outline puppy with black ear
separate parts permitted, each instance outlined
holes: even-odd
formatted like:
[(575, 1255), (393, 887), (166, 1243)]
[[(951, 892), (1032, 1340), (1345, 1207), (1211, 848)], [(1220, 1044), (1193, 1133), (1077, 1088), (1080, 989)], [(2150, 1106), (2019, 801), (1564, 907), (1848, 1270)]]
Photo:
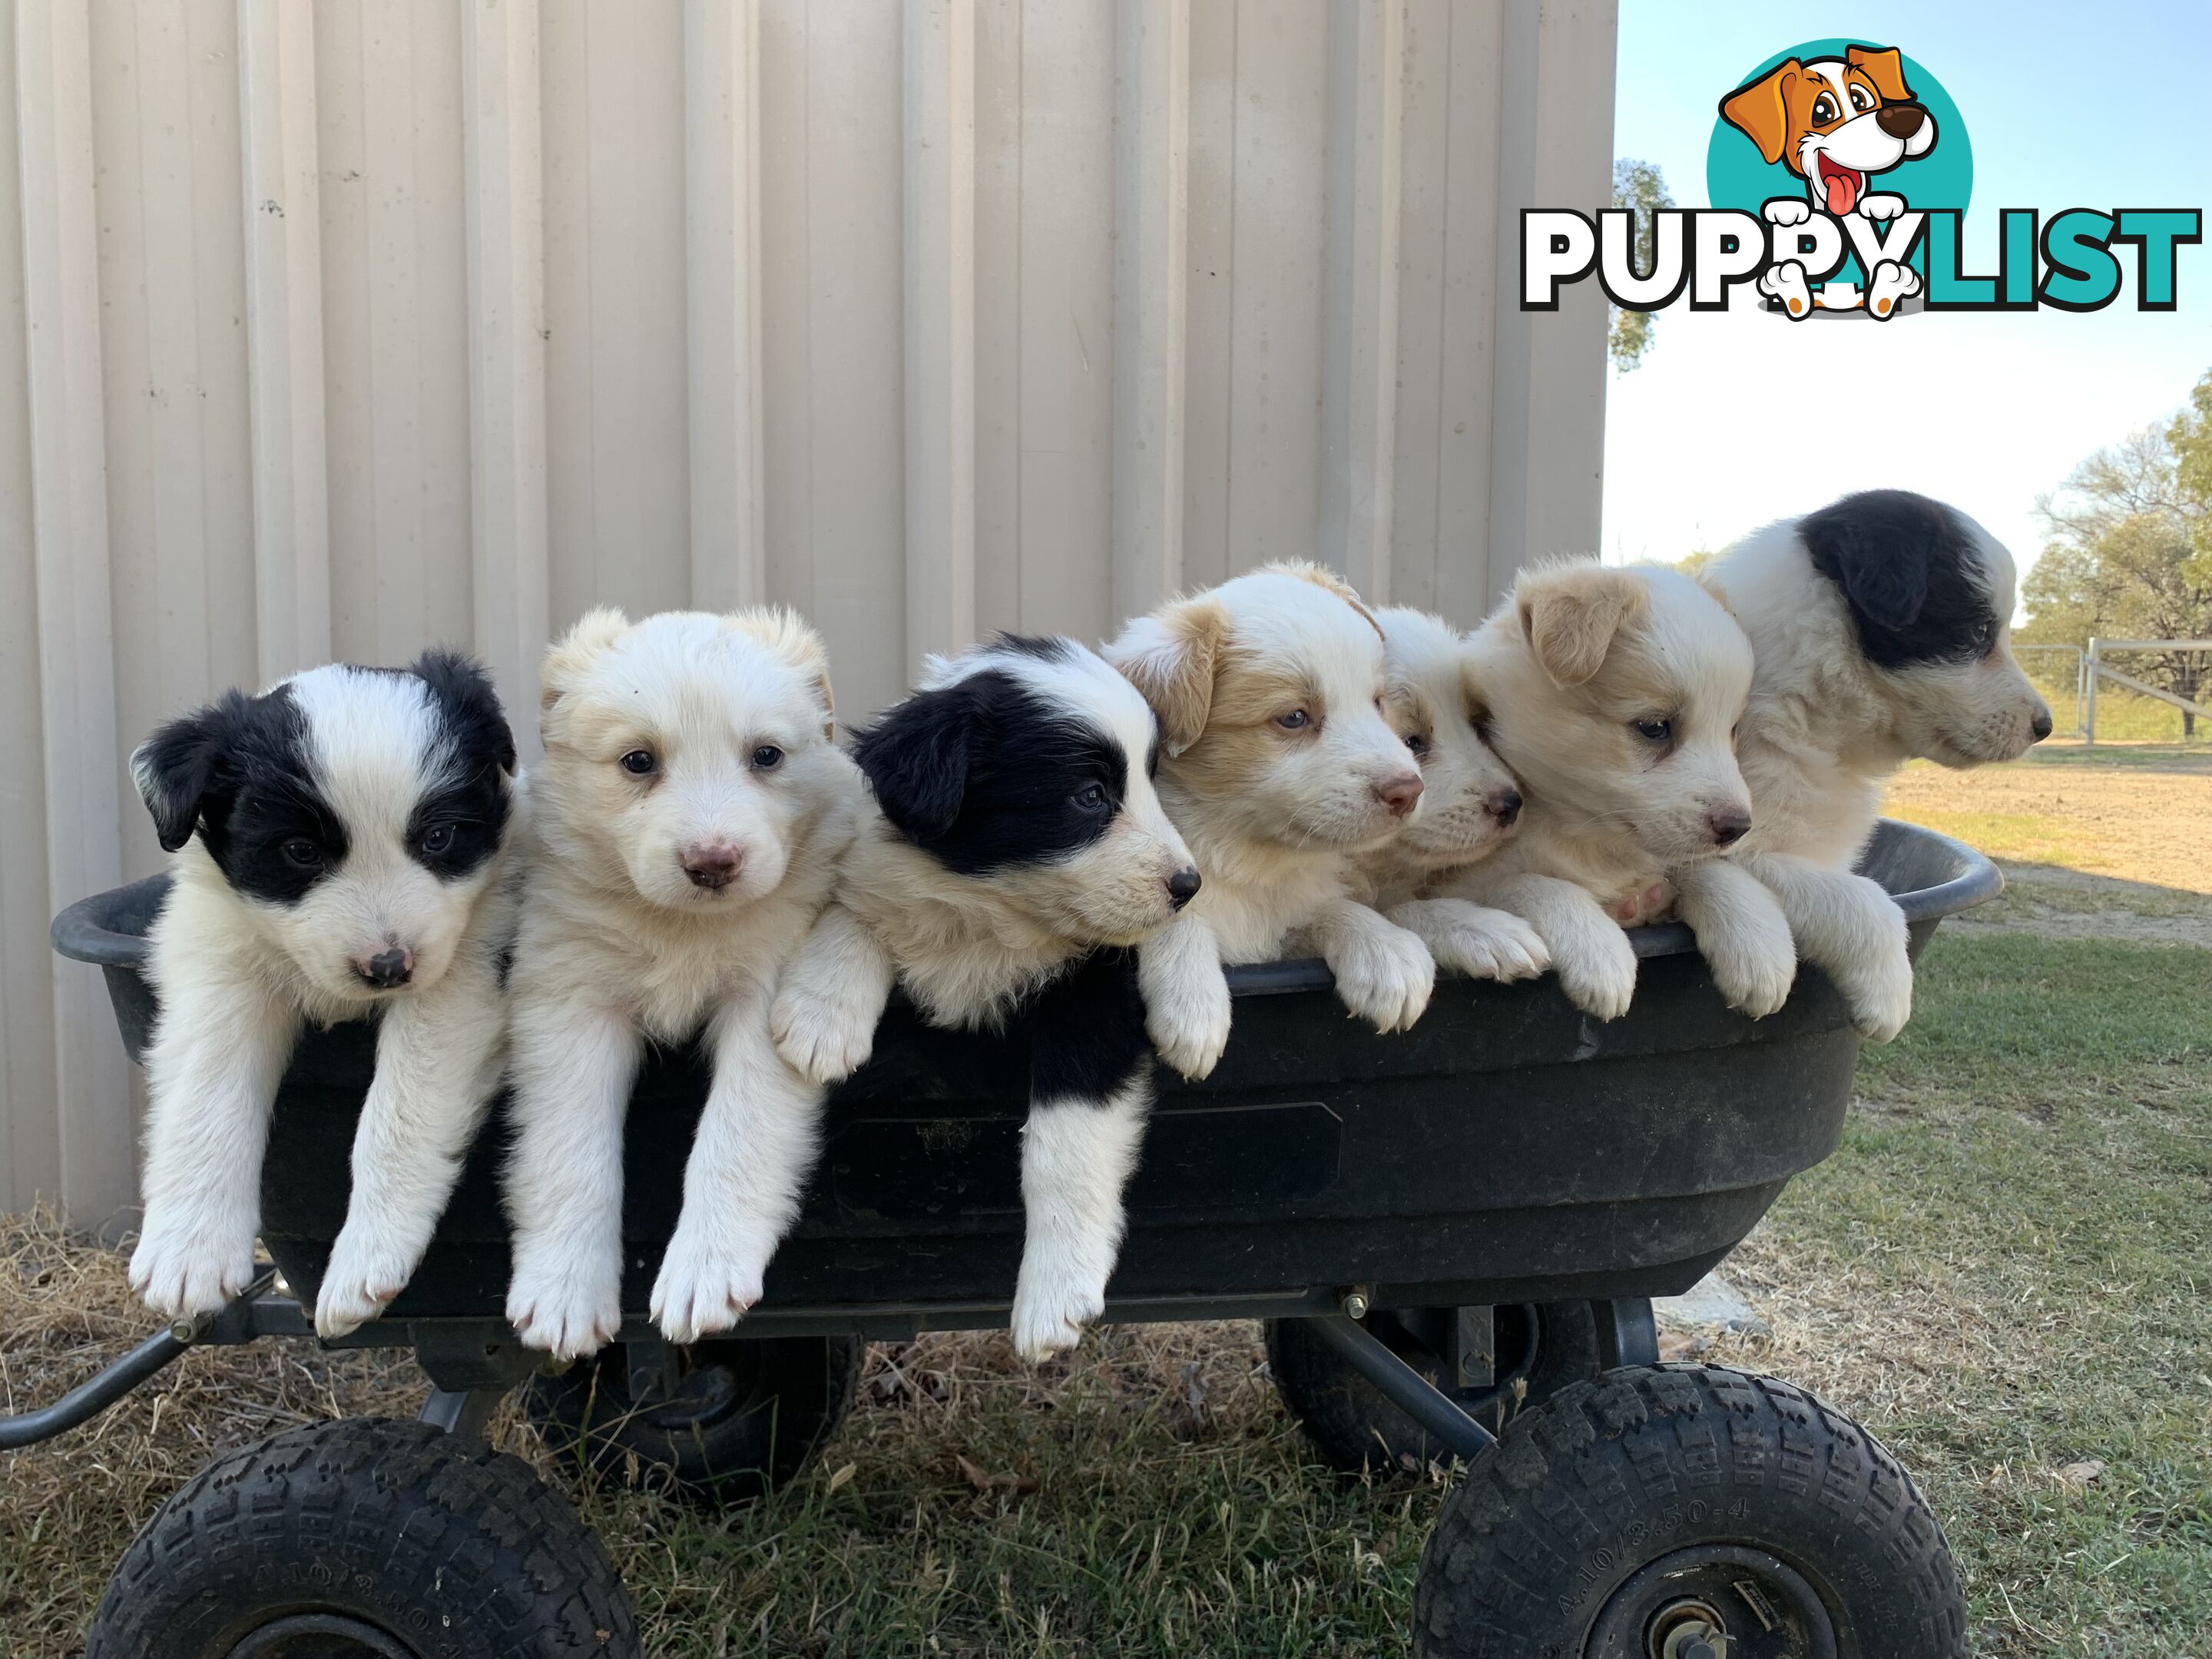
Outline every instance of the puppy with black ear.
[(1850, 873), (1875, 826), (1886, 781), (1908, 759), (1920, 757), (1957, 769), (2014, 758), (2051, 732), (2051, 714), (2008, 647), (2016, 573), (2008, 550), (1958, 508), (1905, 490), (1873, 490), (1849, 496), (1804, 518), (1766, 526), (1722, 556), (1703, 576), (1749, 635), (1757, 661), (1738, 749), (1754, 817), (1737, 860), (1780, 900), (1801, 953), (1832, 975), (1866, 1036), (1887, 1041), (1910, 1018), (1912, 981), (1904, 917), (1879, 883)]
[(1030, 1049), (1030, 1097), (1021, 1161), (1027, 1232), (1011, 1319), (1017, 1351), (1032, 1360), (1073, 1346), (1099, 1312), (1125, 1228), (1121, 1193), (1136, 1161), (1152, 1095), (1152, 1062), (1133, 950), (1156, 935), (1200, 889), (1199, 873), (1152, 786), (1158, 740), (1154, 716), (1134, 689), (1097, 655), (1069, 639), (1006, 636), (951, 659), (933, 659), (918, 688), (858, 738), (855, 753), (878, 809), (854, 840), (834, 903), (782, 978), (773, 1017), (778, 1045), (789, 1064), (823, 1085), (845, 1077), (865, 1060), (895, 979), (933, 1024), (1006, 1032)]
[(276, 1091), (303, 1024), (377, 1018), (377, 1064), (353, 1144), (351, 1200), (315, 1303), (318, 1332), (334, 1338), (372, 1318), (405, 1285), (428, 1243), (499, 1075), (505, 1033), (500, 962), (512, 928), (513, 894), (501, 872), (521, 794), (513, 738), (489, 680), (464, 657), (434, 650), (405, 670), (325, 666), (291, 678), (258, 696), (235, 692), (154, 732), (133, 756), (133, 774), (171, 860), (173, 885), (150, 933), (147, 972), (161, 1006), (149, 1052), (143, 1227), (130, 1268), (131, 1283), (155, 1310), (173, 1317), (218, 1310), (251, 1281), (266, 1133)]

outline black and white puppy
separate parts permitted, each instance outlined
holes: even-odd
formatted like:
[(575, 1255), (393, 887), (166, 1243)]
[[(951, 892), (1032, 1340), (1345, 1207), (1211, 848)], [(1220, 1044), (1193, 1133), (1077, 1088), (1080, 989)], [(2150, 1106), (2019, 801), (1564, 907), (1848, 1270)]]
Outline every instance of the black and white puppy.
[(2007, 549), (1959, 509), (1910, 491), (1882, 489), (1854, 494), (1802, 519), (1770, 525), (1721, 556), (1703, 579), (1735, 615), (1752, 642), (1756, 666), (1736, 748), (1752, 799), (1752, 825), (1734, 860), (1779, 899), (1800, 956), (1825, 968), (1843, 991), (1861, 1030), (1878, 1041), (1894, 1036), (1910, 1016), (1912, 980), (1903, 917), (1878, 884), (1850, 873), (1874, 828), (1887, 781), (1907, 759), (1922, 757), (1957, 769), (2014, 758), (2051, 732), (2051, 713), (2008, 648), (2016, 572)]
[(173, 886), (149, 935), (149, 973), (161, 1008), (146, 1064), (150, 1095), (143, 1176), (144, 1221), (129, 1278), (151, 1308), (170, 1316), (217, 1310), (250, 1282), (267, 1124), (276, 1090), (302, 1025), (379, 1017), (376, 1069), (352, 1149), (352, 1199), (316, 1301), (317, 1329), (332, 1337), (371, 1319), (404, 1286), (428, 1243), (501, 1070), (504, 1024), (499, 966), (514, 903), (501, 876), (508, 831), (520, 799), (514, 744), (492, 684), (465, 657), (434, 650), (407, 670), (328, 665), (291, 678), (258, 696), (236, 691), (156, 731), (133, 756), (133, 774), (172, 862)]
[(1199, 873), (1152, 787), (1159, 737), (1152, 713), (1135, 689), (1098, 655), (1070, 640), (1005, 637), (950, 660), (933, 659), (918, 689), (858, 739), (855, 755), (878, 809), (856, 836), (834, 902), (782, 979), (772, 1020), (787, 1062), (825, 1085), (848, 1075), (865, 1060), (895, 978), (933, 1024), (1007, 1032), (1031, 1049), (1030, 1101), (1021, 1164), (1027, 1231), (1011, 1321), (1018, 1351), (1033, 1359), (1072, 1346), (1099, 1311), (1124, 1230), (1121, 1194), (1136, 1160), (1152, 1094), (1152, 1059), (1133, 949), (1157, 933), (1199, 890)]

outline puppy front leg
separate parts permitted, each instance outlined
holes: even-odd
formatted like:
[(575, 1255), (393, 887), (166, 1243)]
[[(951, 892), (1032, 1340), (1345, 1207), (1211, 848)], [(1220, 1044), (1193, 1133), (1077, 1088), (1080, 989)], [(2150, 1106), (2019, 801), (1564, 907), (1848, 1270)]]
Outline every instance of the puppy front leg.
[(1524, 920), (1506, 911), (1481, 906), (1467, 900), (1446, 897), (1407, 901), (1386, 911), (1387, 920), (1419, 937), (1429, 948), (1437, 965), (1475, 977), (1509, 981), (1538, 976), (1550, 965), (1550, 955), (1541, 939)]
[(1747, 859), (1747, 867), (1778, 900), (1801, 955), (1829, 973), (1847, 1002), (1856, 1027), (1874, 1042), (1887, 1042), (1897, 1036), (1911, 1016), (1914, 980), (1906, 923), (1893, 898), (1879, 884), (1856, 873), (1826, 867), (1794, 855), (1765, 854)]
[(318, 1334), (327, 1340), (346, 1334), (380, 1314), (410, 1279), (430, 1241), (497, 1083), (504, 1045), (505, 1010), (495, 963), (488, 951), (472, 950), (455, 961), (438, 985), (387, 1010), (378, 1036), (376, 1071), (356, 1130), (351, 1158), (352, 1187), (348, 1212), (316, 1296), (314, 1315)]
[(1385, 1033), (1409, 1028), (1426, 1008), (1433, 991), (1436, 962), (1421, 938), (1367, 906), (1343, 896), (1332, 901), (1304, 931), (1335, 976), (1337, 993), (1350, 1012)]
[(1797, 962), (1790, 925), (1777, 898), (1753, 873), (1732, 860), (1713, 858), (1673, 872), (1680, 915), (1694, 933), (1701, 952), (1728, 1004), (1757, 1019), (1776, 1012), (1788, 1001)]
[(1160, 1057), (1182, 1075), (1194, 1081), (1206, 1077), (1218, 1064), (1230, 1036), (1232, 1008), (1216, 935), (1205, 920), (1185, 911), (1138, 951), (1138, 985), (1145, 1011), (1146, 1034)]
[(1485, 897), (1528, 921), (1547, 945), (1564, 991), (1574, 1006), (1603, 1021), (1624, 1016), (1632, 1004), (1637, 977), (1637, 960), (1626, 933), (1587, 890), (1565, 879), (1536, 874), (1508, 876), (1483, 889)]
[(642, 1055), (642, 1036), (624, 1013), (586, 1000), (519, 1000), (513, 1018), (514, 1144), (505, 1180), (514, 1259), (506, 1314), (525, 1345), (566, 1360), (591, 1353), (615, 1336), (622, 1320), (623, 1133), (629, 1096)]
[(251, 1283), (262, 1171), (271, 1106), (300, 1029), (299, 1015), (252, 975), (227, 971), (213, 962), (195, 962), (198, 975), (190, 984), (170, 987), (147, 1062), (149, 1102), (143, 1183), (144, 1221), (129, 1268), (129, 1283), (153, 1310), (170, 1318), (220, 1310)]
[(895, 972), (890, 957), (866, 924), (842, 904), (832, 902), (823, 910), (800, 949), (784, 966), (771, 1011), (770, 1029), (776, 1048), (787, 1062), (811, 1082), (825, 1086), (843, 1080), (865, 1063), (893, 985)]
[(1102, 1099), (1072, 1097), (1033, 1099), (1024, 1133), (1021, 1170), (1026, 1235), (1011, 1321), (1013, 1344), (1021, 1358), (1034, 1362), (1076, 1346), (1083, 1328), (1103, 1311), (1105, 1292), (1127, 1227), (1122, 1194), (1136, 1163), (1153, 1096), (1148, 1066)]
[(765, 1270), (779, 1243), (797, 1218), (802, 1193), (819, 1152), (822, 1091), (783, 1061), (770, 1036), (767, 994), (748, 991), (725, 1006), (710, 1032), (714, 1063), (712, 1085), (686, 1168), (683, 1207), (652, 1295), (651, 1311), (668, 1340), (687, 1344), (735, 1324), (762, 1296)]

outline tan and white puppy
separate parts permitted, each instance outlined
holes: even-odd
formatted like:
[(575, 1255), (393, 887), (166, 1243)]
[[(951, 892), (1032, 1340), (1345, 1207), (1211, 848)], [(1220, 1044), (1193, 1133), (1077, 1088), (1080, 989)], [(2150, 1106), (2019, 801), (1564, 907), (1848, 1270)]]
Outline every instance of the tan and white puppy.
[(1755, 817), (1736, 860), (1778, 897), (1802, 955), (1830, 973), (1865, 1036), (1887, 1041), (1910, 1017), (1912, 981), (1905, 921), (1885, 890), (1850, 871), (1873, 831), (1887, 779), (1909, 758), (1923, 757), (1957, 769), (2015, 758), (2051, 732), (2051, 714), (2008, 647), (2016, 574), (2008, 550), (1963, 512), (1911, 492), (1877, 489), (1847, 497), (1802, 519), (1767, 526), (1723, 554), (1704, 574), (1752, 639), (1757, 665), (1738, 749)]
[(1516, 779), (1480, 733), (1488, 713), (1471, 671), (1473, 662), (1459, 633), (1441, 617), (1411, 608), (1392, 606), (1374, 613), (1384, 635), (1387, 682), (1385, 713), (1420, 767), (1425, 786), (1422, 807), (1389, 842), (1358, 859), (1362, 896), (1394, 922), (1422, 938), (1439, 965), (1475, 976), (1510, 981), (1534, 976), (1549, 966), (1549, 952), (1528, 923), (1507, 912), (1437, 895), (1455, 878), (1503, 848), (1517, 831), (1523, 802)]
[(769, 1012), (778, 975), (823, 908), (861, 803), (858, 772), (833, 743), (834, 708), (822, 642), (791, 612), (759, 609), (726, 616), (672, 612), (631, 624), (618, 611), (592, 611), (546, 653), (541, 678), (545, 757), (511, 981), (514, 1146), (505, 1179), (515, 1256), (507, 1315), (526, 1345), (566, 1358), (590, 1352), (613, 1337), (622, 1320), (623, 1121), (645, 1042), (679, 1043), (703, 1032), (714, 1076), (686, 1170), (681, 1214), (651, 1297), (651, 1312), (670, 1340), (687, 1343), (732, 1324), (758, 1299), (769, 1257), (791, 1224), (818, 1147), (821, 1090), (782, 1061), (769, 1035)]
[(1729, 1000), (1758, 1014), (1784, 1001), (1796, 967), (1785, 922), (1764, 889), (1718, 859), (1751, 829), (1751, 799), (1731, 746), (1753, 679), (1752, 651), (1741, 630), (1712, 597), (1686, 574), (1658, 567), (1607, 568), (1586, 559), (1525, 569), (1512, 596), (1470, 639), (1474, 671), (1490, 701), (1489, 740), (1521, 781), (1527, 798), (1520, 837), (1502, 853), (1452, 883), (1450, 892), (1513, 910), (1543, 937), (1570, 1000), (1602, 1019), (1625, 1014), (1633, 996), (1637, 960), (1620, 924), (1651, 909), (1653, 889), (1674, 891)]
[(1435, 962), (1420, 939), (1360, 901), (1357, 859), (1404, 830), (1421, 805), (1423, 776), (1383, 711), (1386, 680), (1382, 631), (1347, 585), (1319, 566), (1276, 564), (1244, 575), (1131, 622), (1104, 654), (1140, 690), (1159, 719), (1163, 739), (1160, 795), (1196, 859), (1205, 885), (1188, 908), (1139, 955), (1149, 1030), (1162, 1058), (1190, 1078), (1210, 1073), (1227, 1042), (1231, 1007), (1222, 966), (1277, 959), (1289, 948), (1314, 950), (1328, 962), (1346, 1007), (1385, 1032), (1408, 1028), (1425, 1008), (1433, 988)]
[(1024, 1039), (1031, 1069), (1021, 1165), (1026, 1233), (1010, 1321), (1017, 1351), (1033, 1360), (1072, 1346), (1100, 1311), (1124, 1231), (1123, 1189), (1136, 1161), (1152, 1096), (1153, 1067), (1131, 950), (1157, 934), (1201, 888), (1200, 874), (1152, 787), (1158, 723), (1136, 690), (1094, 653), (1069, 639), (1004, 636), (949, 659), (933, 659), (915, 690), (858, 738), (854, 754), (876, 804), (856, 837), (833, 903), (785, 975), (774, 1012), (776, 1038), (792, 1064), (823, 1084), (840, 1079), (866, 1058), (895, 976), (932, 1024), (1006, 1033)]

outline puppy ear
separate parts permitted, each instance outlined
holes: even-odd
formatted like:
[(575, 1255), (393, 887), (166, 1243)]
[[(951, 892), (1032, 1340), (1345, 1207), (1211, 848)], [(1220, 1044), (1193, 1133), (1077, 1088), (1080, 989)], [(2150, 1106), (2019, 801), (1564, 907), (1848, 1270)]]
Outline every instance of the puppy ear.
[(1644, 611), (1649, 598), (1643, 581), (1626, 571), (1586, 563), (1531, 571), (1516, 584), (1516, 602), (1522, 625), (1536, 659), (1556, 685), (1565, 687), (1583, 684), (1597, 675), (1620, 629)]
[(1870, 491), (1846, 498), (1802, 519), (1797, 529), (1815, 567), (1841, 586), (1852, 609), (1870, 622), (1889, 629), (1905, 629), (1917, 620), (1928, 600), (1931, 567), (1946, 528), (1942, 509), (1937, 503), (1900, 491)]
[(1119, 638), (1103, 648), (1103, 653), (1141, 694), (1158, 716), (1164, 752), (1171, 757), (1185, 752), (1202, 734), (1210, 712), (1216, 668), (1231, 629), (1228, 612), (1217, 599), (1203, 595), (1169, 605), (1153, 614), (1129, 621)]
[(411, 671), (427, 683), (461, 753), (489, 753), (505, 775), (512, 777), (516, 770), (517, 752), (510, 728), (493, 683), (480, 665), (461, 653), (447, 647), (425, 650)]
[(1872, 49), (1853, 45), (1846, 49), (1846, 65), (1863, 71), (1872, 82), (1886, 104), (1911, 101), (1913, 95), (1904, 80), (1900, 52), (1895, 49)]
[(1802, 74), (1802, 64), (1794, 57), (1780, 64), (1757, 81), (1739, 88), (1723, 100), (1719, 106), (1722, 118), (1747, 135), (1757, 144), (1765, 161), (1770, 164), (1782, 159), (1788, 144), (1790, 121), (1786, 97)]
[(575, 691), (590, 665), (630, 625), (620, 610), (601, 606), (583, 615), (561, 640), (548, 646), (540, 663), (541, 709), (550, 713), (562, 698)]
[(131, 758), (132, 776), (155, 823), (160, 845), (166, 853), (178, 851), (191, 838), (210, 800), (226, 787), (230, 777), (231, 735), (243, 716), (247, 698), (234, 690), (217, 702), (161, 726), (143, 743)]
[(886, 818), (909, 839), (923, 844), (947, 834), (957, 818), (967, 784), (972, 742), (979, 722), (988, 715), (974, 687), (964, 684), (911, 695), (856, 738), (854, 755)]
[(811, 691), (821, 710), (824, 740), (834, 740), (836, 731), (835, 704), (826, 647), (816, 630), (788, 608), (778, 606), (750, 609), (724, 617), (723, 624), (726, 630), (744, 633), (785, 659), (807, 680)]

